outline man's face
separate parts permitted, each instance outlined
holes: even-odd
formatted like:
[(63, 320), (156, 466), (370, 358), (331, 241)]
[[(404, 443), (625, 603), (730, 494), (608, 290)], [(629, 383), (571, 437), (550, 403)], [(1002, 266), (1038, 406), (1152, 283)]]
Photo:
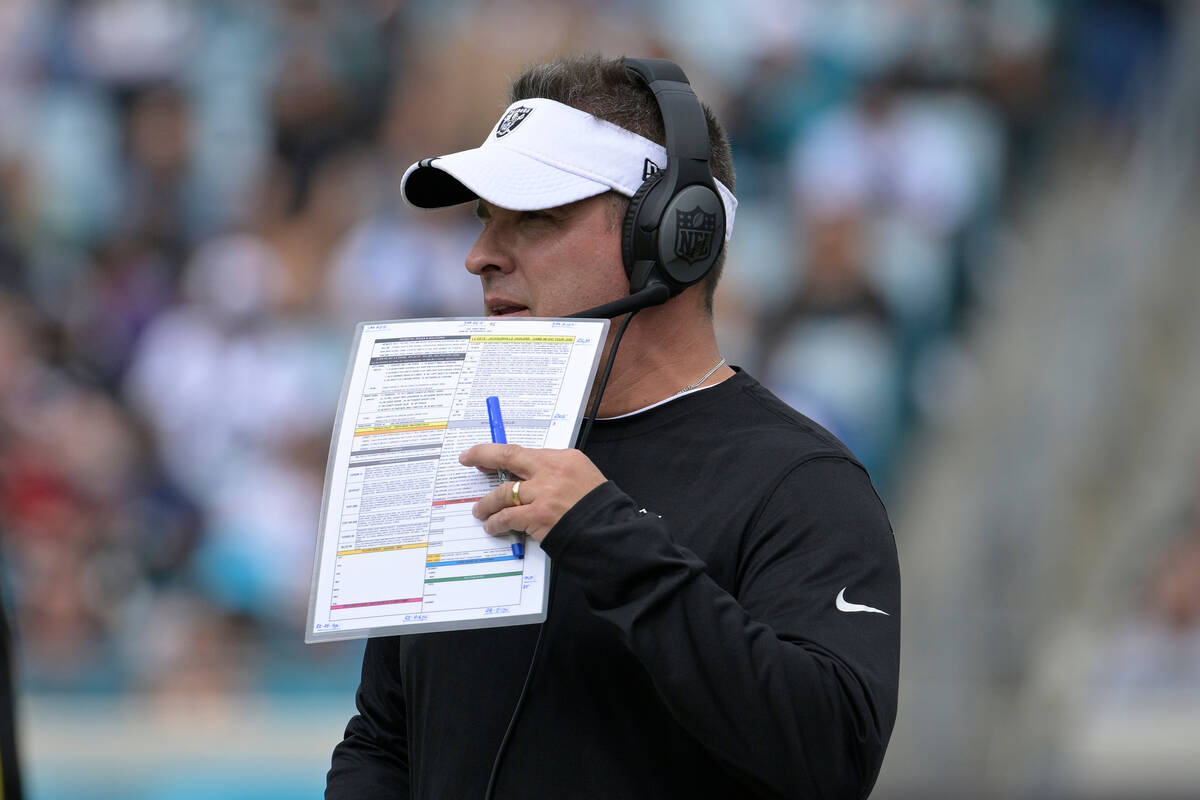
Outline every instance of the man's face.
[(602, 195), (542, 211), (512, 211), (479, 200), (476, 212), (484, 228), (465, 260), (467, 269), (481, 278), (487, 316), (563, 316), (628, 295), (628, 283), (621, 257), (621, 226), (610, 197)]

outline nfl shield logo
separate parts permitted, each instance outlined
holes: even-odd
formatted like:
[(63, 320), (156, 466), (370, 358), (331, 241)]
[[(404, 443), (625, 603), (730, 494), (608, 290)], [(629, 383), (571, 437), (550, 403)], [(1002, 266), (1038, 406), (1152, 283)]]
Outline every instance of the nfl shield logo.
[(710, 253), (716, 225), (716, 215), (705, 212), (698, 206), (691, 211), (676, 211), (676, 219), (677, 227), (675, 247), (675, 255), (689, 264), (693, 264), (706, 258)]
[(495, 135), (498, 138), (504, 136), (520, 124), (533, 110), (529, 107), (521, 106), (507, 112), (498, 124)]

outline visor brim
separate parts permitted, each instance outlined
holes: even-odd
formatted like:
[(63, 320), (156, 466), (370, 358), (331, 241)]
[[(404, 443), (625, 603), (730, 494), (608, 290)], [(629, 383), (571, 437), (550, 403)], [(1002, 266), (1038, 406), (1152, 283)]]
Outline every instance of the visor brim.
[(402, 179), (402, 195), (405, 202), (414, 207), (428, 209), (460, 204), (481, 198), (498, 207), (514, 210), (538, 210), (560, 206), (610, 191), (609, 185), (586, 178), (509, 149), (492, 147), (463, 151), (423, 161), (411, 166)]

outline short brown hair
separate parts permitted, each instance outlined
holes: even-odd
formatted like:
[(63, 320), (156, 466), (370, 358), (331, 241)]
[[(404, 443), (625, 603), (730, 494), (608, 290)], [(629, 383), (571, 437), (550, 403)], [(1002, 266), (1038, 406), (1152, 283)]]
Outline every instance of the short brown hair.
[[(531, 66), (513, 81), (510, 88), (510, 103), (531, 98), (546, 98), (577, 108), (665, 146), (664, 124), (657, 100), (647, 86), (627, 70), (624, 57), (608, 58), (597, 55), (569, 55)], [(710, 108), (701, 102), (707, 123), (710, 146), (709, 166), (713, 176), (733, 192), (735, 188), (735, 174), (728, 136)], [(715, 289), (725, 262), (724, 247), (705, 279), (705, 306), (711, 313)]]

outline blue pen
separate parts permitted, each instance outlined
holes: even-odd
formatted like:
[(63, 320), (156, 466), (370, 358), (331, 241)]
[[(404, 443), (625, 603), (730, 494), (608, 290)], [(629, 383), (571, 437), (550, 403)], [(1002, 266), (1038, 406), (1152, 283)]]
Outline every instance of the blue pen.
[[(486, 400), (492, 443), (503, 444), (507, 443), (506, 433), (498, 396), (489, 396)], [(511, 545), (514, 558), (523, 558), (523, 543), (519, 541)], [(497, 471), (501, 481), (511, 481), (514, 477), (506, 470), (500, 467)], [(521, 533), (514, 530), (513, 534), (520, 539)]]
[[(498, 396), (489, 396), (486, 400), (492, 442), (498, 444), (507, 444), (505, 427), (500, 408)], [(506, 469), (498, 469), (498, 474), (502, 481), (509, 481), (514, 479)]]

